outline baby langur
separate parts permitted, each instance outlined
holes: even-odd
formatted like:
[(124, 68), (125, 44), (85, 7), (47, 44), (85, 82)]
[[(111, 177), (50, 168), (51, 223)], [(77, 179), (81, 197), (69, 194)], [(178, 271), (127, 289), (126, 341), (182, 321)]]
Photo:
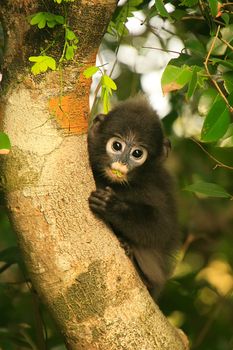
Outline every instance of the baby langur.
[(161, 123), (156, 113), (150, 106), (145, 98), (138, 97), (121, 103), (106, 115), (97, 115), (88, 133), (88, 145), (89, 157), (96, 185), (96, 191), (92, 192), (89, 198), (89, 206), (94, 213), (110, 226), (126, 249), (136, 268), (141, 278), (154, 298), (158, 295), (171, 272), (173, 263), (173, 256), (179, 245), (179, 239), (177, 221), (176, 206), (173, 195), (173, 184), (170, 176), (163, 166), (163, 162), (167, 155), (171, 144), (164, 136)]

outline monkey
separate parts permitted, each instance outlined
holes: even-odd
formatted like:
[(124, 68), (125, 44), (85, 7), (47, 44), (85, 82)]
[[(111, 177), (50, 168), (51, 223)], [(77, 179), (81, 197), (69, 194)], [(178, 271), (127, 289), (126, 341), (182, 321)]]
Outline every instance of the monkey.
[(91, 193), (89, 199), (89, 206), (92, 212), (109, 226), (118, 238), (134, 265), (139, 275), (153, 298), (157, 299), (166, 281), (170, 276), (174, 262), (174, 256), (178, 249), (179, 243), (177, 212), (174, 190), (173, 179), (163, 165), (170, 149), (170, 141), (165, 137), (160, 119), (144, 96), (138, 96), (117, 104), (107, 115), (99, 114), (94, 120), (88, 132), (88, 147), (89, 159), (97, 189)]

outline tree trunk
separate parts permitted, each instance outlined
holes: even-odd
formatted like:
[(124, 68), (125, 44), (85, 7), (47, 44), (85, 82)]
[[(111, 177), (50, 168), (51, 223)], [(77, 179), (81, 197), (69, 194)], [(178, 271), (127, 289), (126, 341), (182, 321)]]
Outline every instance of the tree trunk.
[[(149, 350), (156, 349), (183, 350), (184, 346), (178, 333), (168, 322), (151, 299), (114, 235), (89, 212), (87, 201), (90, 192), (94, 187), (87, 157), (85, 132), (87, 128), (89, 81), (83, 78), (82, 72), (86, 67), (94, 64), (97, 50), (108, 23), (115, 8), (115, 0), (80, 0), (70, 4), (68, 10), (70, 25), (79, 38), (79, 45), (76, 61), (65, 65), (62, 71), (63, 80), (61, 92), (61, 73), (57, 71), (45, 73), (35, 77), (30, 74), (28, 57), (38, 53), (42, 38), (42, 34), (28, 24), (27, 16), (42, 9), (44, 2), (37, 0), (1, 0), (0, 14), (7, 38), (4, 68), (4, 91), (2, 95), (0, 120), (4, 131), (10, 136), (13, 151), (4, 160), (1, 176), (12, 221), (17, 232), (19, 244), (33, 285), (41, 299), (48, 307), (65, 339), (68, 349), (106, 350), (115, 349)], [(50, 9), (57, 13), (60, 8), (51, 1)]]

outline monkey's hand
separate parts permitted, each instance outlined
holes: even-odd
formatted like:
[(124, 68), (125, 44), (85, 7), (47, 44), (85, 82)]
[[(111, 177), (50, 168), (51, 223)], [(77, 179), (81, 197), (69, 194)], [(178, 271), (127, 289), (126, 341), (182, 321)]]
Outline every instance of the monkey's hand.
[(133, 260), (133, 250), (129, 243), (124, 240), (120, 237), (118, 237), (120, 244), (120, 245), (124, 250), (126, 255), (132, 260)]
[(101, 217), (104, 217), (106, 212), (107, 206), (110, 200), (111, 194), (111, 189), (109, 188), (105, 189), (98, 189), (95, 191), (91, 192), (89, 199), (89, 206), (93, 213)]
[[(114, 210), (115, 211), (116, 211), (116, 207), (123, 206), (127, 207), (127, 205), (118, 199), (116, 195), (113, 190), (109, 187), (104, 188), (106, 189), (96, 189), (98, 190), (92, 192), (89, 198), (89, 204), (91, 211), (102, 219), (102, 220), (107, 221), (111, 224), (111, 216)], [(121, 246), (125, 251), (126, 255), (132, 260), (133, 260), (133, 251), (129, 243), (121, 237), (118, 236), (119, 241)]]
[(122, 205), (122, 204), (117, 197), (115, 193), (110, 187), (106, 187), (105, 189), (96, 189), (98, 190), (92, 192), (89, 198), (89, 206), (93, 213), (97, 215), (104, 220), (108, 221), (110, 218), (112, 214), (116, 210), (118, 206)]

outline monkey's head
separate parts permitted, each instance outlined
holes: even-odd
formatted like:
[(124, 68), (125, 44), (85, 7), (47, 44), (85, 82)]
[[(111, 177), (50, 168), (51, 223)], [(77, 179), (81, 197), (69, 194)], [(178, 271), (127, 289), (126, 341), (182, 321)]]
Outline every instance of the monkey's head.
[(101, 114), (96, 117), (88, 133), (88, 146), (90, 161), (94, 173), (105, 177), (109, 182), (116, 183), (129, 183), (139, 179), (143, 180), (143, 172), (153, 172), (167, 154), (170, 143), (164, 136), (160, 120), (155, 112), (144, 98), (138, 97), (119, 104), (106, 115)]

